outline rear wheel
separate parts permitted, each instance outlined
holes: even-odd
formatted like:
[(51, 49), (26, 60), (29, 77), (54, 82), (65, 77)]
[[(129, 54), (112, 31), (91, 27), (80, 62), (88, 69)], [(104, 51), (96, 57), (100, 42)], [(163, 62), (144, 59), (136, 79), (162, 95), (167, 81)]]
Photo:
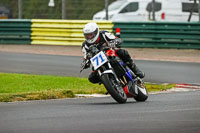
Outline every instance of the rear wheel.
[(142, 101), (140, 102), (145, 101), (146, 101), (148, 97), (148, 93), (146, 87), (145, 88), (145, 84), (141, 79), (137, 81), (136, 82), (136, 86), (135, 86), (138, 92), (138, 95), (135, 97), (133, 98), (137, 101)]
[(118, 83), (115, 78), (113, 74), (103, 74), (101, 77), (101, 79), (105, 87), (110, 95), (119, 103), (125, 103), (127, 101), (127, 97), (121, 85), (121, 84)]

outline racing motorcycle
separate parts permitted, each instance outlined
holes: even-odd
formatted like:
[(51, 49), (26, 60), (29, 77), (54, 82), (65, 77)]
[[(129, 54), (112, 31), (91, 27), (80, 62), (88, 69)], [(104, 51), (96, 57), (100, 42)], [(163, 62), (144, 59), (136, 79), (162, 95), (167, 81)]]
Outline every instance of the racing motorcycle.
[(80, 72), (82, 72), (87, 64), (92, 64), (94, 71), (97, 71), (100, 81), (105, 87), (108, 92), (112, 97), (114, 99), (119, 103), (126, 103), (128, 97), (129, 98), (133, 98), (137, 101), (146, 101), (148, 97), (148, 93), (143, 80), (136, 76), (133, 72), (117, 55), (115, 51), (115, 48), (111, 47), (97, 48), (100, 46), (96, 45), (93, 45), (89, 47), (89, 51), (87, 55), (87, 59), (83, 61)]

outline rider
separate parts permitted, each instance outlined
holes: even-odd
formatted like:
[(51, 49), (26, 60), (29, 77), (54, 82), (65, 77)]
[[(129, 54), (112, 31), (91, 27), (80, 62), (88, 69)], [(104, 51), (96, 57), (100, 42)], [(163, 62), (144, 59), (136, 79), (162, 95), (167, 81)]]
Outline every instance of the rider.
[[(99, 28), (97, 24), (95, 23), (88, 23), (84, 26), (83, 31), (84, 34), (85, 40), (82, 45), (82, 51), (84, 55), (84, 56), (83, 60), (87, 59), (87, 52), (89, 51), (89, 47), (92, 45), (95, 45), (100, 44), (100, 47), (110, 46), (111, 45), (119, 48), (116, 49), (116, 53), (122, 61), (126, 63), (131, 69), (135, 74), (137, 76), (141, 78), (144, 78), (144, 73), (140, 70), (139, 69), (131, 58), (127, 50), (123, 49), (120, 49), (119, 47), (122, 42), (122, 40), (121, 39), (114, 36), (114, 35), (107, 31), (99, 31)], [(97, 72), (93, 71), (92, 72), (89, 76), (89, 81), (93, 83), (99, 83), (100, 80), (99, 79), (97, 75)], [(89, 68), (90, 66), (89, 62), (87, 65), (86, 63), (85, 69)], [(107, 43), (110, 42), (111, 42), (112, 40), (112, 43)]]

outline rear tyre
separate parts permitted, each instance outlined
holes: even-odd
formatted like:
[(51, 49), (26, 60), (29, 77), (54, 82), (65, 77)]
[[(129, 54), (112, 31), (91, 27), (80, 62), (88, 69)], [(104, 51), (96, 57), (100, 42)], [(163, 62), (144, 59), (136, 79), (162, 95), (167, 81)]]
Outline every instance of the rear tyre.
[(138, 92), (138, 95), (135, 97), (134, 98), (135, 100), (141, 102), (146, 101), (148, 97), (148, 93), (146, 87), (145, 88), (145, 84), (141, 79), (140, 82), (137, 82), (136, 80), (136, 86), (134, 86), (138, 88), (136, 88)]
[(118, 84), (113, 74), (103, 74), (101, 77), (102, 82), (110, 95), (119, 103), (126, 103), (127, 99), (127, 96), (124, 91), (121, 85)]

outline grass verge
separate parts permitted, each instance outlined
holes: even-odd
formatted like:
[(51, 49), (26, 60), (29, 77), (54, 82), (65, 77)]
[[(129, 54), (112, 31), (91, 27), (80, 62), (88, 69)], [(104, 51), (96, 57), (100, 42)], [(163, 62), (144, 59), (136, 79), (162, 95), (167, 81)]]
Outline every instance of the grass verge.
[[(0, 73), (0, 102), (24, 101), (31, 100), (43, 100), (50, 99), (67, 98), (71, 98), (75, 97), (75, 94), (104, 94), (107, 92), (103, 85), (93, 84), (89, 82), (87, 78), (71, 77), (54, 76), (44, 75), (19, 74)], [(175, 85), (171, 84), (166, 85), (160, 84), (153, 84), (147, 83), (146, 86), (149, 92), (156, 91), (162, 91), (173, 87)]]

